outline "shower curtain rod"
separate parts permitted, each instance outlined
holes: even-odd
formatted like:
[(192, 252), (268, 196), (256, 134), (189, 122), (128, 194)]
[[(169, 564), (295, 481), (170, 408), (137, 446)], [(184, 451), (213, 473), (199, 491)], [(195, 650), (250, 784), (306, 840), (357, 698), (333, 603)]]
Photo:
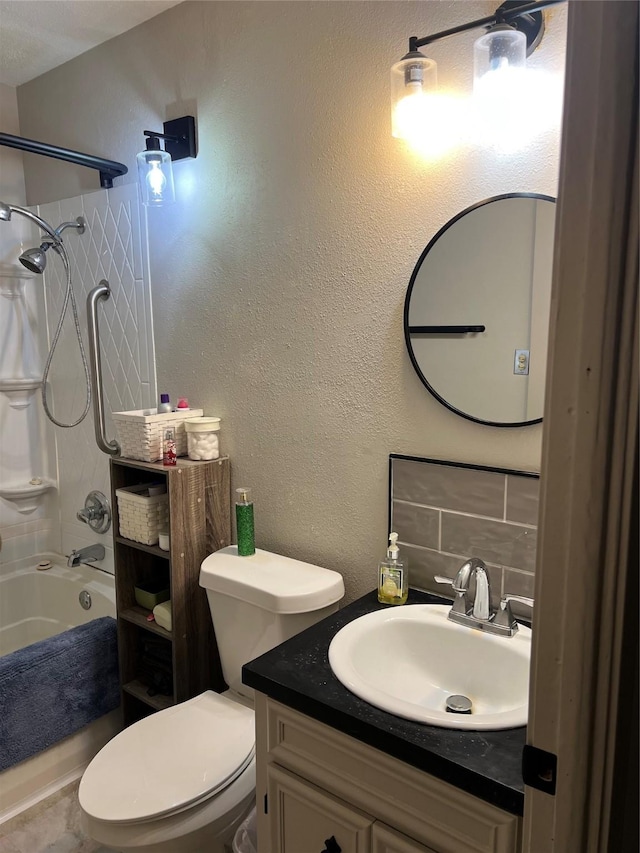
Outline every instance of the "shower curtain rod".
[(114, 178), (127, 174), (128, 170), (127, 166), (118, 162), (53, 145), (5, 133), (0, 133), (0, 144), (9, 147), (32, 153), (63, 160), (79, 165), (98, 170), (100, 174), (100, 187), (108, 189), (112, 188)]

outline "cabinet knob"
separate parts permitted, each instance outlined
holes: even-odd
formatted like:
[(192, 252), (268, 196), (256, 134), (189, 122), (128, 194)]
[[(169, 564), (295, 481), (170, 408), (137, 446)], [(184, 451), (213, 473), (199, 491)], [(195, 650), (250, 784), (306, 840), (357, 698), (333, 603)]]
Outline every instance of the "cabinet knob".
[(325, 847), (321, 853), (341, 853), (342, 849), (339, 845), (334, 836), (330, 836), (332, 837), (324, 841)]

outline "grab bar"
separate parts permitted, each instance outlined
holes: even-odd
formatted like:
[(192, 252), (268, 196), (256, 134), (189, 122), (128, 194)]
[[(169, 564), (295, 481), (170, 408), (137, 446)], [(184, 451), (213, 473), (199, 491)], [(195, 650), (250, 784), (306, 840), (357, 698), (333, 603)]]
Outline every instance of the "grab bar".
[(93, 401), (95, 438), (99, 449), (109, 455), (118, 455), (120, 451), (120, 444), (115, 440), (107, 441), (105, 434), (105, 426), (103, 398), (99, 328), (97, 314), (97, 304), (100, 299), (109, 299), (111, 292), (108, 281), (103, 280), (88, 294), (87, 303), (88, 331), (91, 379), (94, 392), (92, 396)]

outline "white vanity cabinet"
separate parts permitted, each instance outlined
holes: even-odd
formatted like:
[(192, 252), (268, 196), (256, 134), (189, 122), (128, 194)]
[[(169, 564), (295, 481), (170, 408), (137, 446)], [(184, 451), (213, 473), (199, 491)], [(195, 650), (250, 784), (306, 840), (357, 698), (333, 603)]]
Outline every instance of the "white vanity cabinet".
[[(337, 845), (343, 853), (371, 853), (371, 828), (374, 820), (371, 816), (356, 809), (274, 764), (267, 766), (267, 790), (269, 806), (269, 833), (271, 841), (271, 849), (286, 853), (300, 853), (304, 851), (322, 852), (328, 847), (328, 853), (338, 853)], [(331, 836), (336, 840), (335, 845), (325, 843)]]
[(351, 737), (257, 693), (256, 698), (258, 853), (516, 853), (520, 849), (521, 819)]
[(316, 853), (437, 853), (432, 848), (428, 848), (412, 839), (393, 830), (378, 821), (373, 817), (332, 796), (306, 781), (271, 763), (267, 768), (267, 795), (270, 806), (269, 819), (269, 832), (272, 850), (276, 850), (280, 853), (302, 853), (306, 851)]

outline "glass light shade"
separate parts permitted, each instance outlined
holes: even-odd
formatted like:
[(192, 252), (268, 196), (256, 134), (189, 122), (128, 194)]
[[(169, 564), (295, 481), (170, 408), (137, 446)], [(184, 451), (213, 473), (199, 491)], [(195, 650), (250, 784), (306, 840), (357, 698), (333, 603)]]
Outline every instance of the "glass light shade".
[(429, 109), (430, 99), (437, 94), (437, 67), (435, 62), (417, 51), (413, 51), (391, 67), (392, 136), (412, 142), (429, 132)]
[(525, 69), (527, 44), (525, 34), (507, 25), (498, 25), (476, 40), (474, 44), (474, 87), (486, 74), (503, 71), (509, 69)]
[(530, 126), (528, 114), (528, 86), (526, 64), (527, 36), (507, 25), (499, 25), (475, 41), (474, 48), (474, 96), (475, 134), (480, 141), (508, 151), (517, 149), (528, 141)]
[(175, 202), (175, 194), (171, 156), (164, 150), (146, 150), (137, 154), (138, 179), (142, 203), (147, 206), (157, 207)]

